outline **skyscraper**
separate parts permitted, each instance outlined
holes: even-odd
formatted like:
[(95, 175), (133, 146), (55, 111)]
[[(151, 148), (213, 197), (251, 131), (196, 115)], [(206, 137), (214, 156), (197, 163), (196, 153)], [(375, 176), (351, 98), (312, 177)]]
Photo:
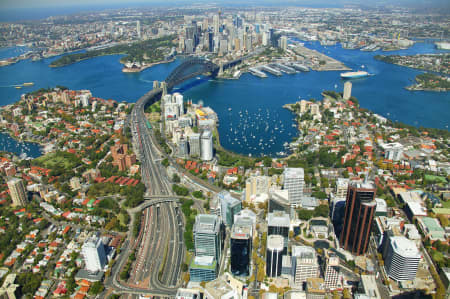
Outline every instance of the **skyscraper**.
[(227, 226), (230, 227), (232, 226), (234, 221), (234, 217), (238, 212), (242, 210), (242, 205), (241, 201), (231, 196), (231, 194), (227, 191), (222, 191), (217, 194), (217, 198), (219, 199), (221, 208), (221, 215), (223, 223)]
[(12, 206), (20, 206), (25, 205), (27, 200), (27, 196), (25, 188), (22, 180), (18, 178), (12, 178), (12, 179), (7, 182), (7, 183), (12, 201)]
[(351, 96), (352, 87), (352, 83), (350, 81), (346, 81), (344, 84), (344, 88), (343, 99), (345, 100), (349, 100)]
[(102, 271), (104, 269), (106, 262), (106, 256), (104, 246), (102, 240), (95, 234), (88, 238), (85, 242), (82, 247), (82, 254), (84, 258), (85, 266), (86, 270), (94, 273), (98, 271)]
[(232, 230), (230, 242), (231, 264), (231, 271), (233, 275), (249, 276), (249, 270), (252, 242), (252, 225), (240, 225), (234, 224)]
[(201, 160), (205, 161), (209, 161), (212, 160), (213, 156), (213, 145), (212, 134), (211, 130), (204, 130), (201, 136), (201, 149), (200, 147), (201, 155)]
[(283, 173), (283, 177), (284, 189), (288, 190), (289, 197), (289, 201), (290, 205), (294, 207), (298, 207), (301, 203), (301, 199), (303, 195), (304, 181), (304, 172), (303, 168), (286, 168)]
[(270, 277), (277, 277), (281, 275), (282, 265), (282, 257), (284, 246), (284, 238), (279, 235), (271, 235), (267, 237), (266, 267), (266, 275)]
[(340, 246), (356, 255), (361, 255), (365, 253), (368, 247), (372, 223), (376, 207), (375, 194), (376, 190), (375, 185), (371, 182), (355, 182), (349, 185), (345, 209), (344, 221), (341, 234), (340, 235)]
[(140, 40), (141, 36), (141, 28), (139, 19), (136, 23), (137, 38), (138, 37)]
[(214, 34), (218, 34), (219, 33), (220, 25), (220, 18), (219, 14), (217, 14), (213, 16), (213, 22)]
[(217, 215), (201, 214), (196, 216), (194, 227), (195, 256), (210, 256), (214, 257), (218, 261), (219, 261), (221, 254), (220, 224), (219, 219)]
[(390, 236), (389, 239), (389, 243), (387, 253), (385, 257), (385, 266), (388, 276), (397, 281), (414, 280), (416, 276), (417, 270), (421, 259), (421, 255), (415, 243), (403, 236)]
[(198, 133), (192, 133), (188, 136), (189, 144), (189, 154), (190, 156), (199, 157), (200, 155), (200, 134)]

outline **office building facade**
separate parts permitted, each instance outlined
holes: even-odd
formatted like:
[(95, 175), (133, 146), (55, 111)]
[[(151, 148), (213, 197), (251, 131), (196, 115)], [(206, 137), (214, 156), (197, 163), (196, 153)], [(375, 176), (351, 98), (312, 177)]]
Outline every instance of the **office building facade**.
[(229, 227), (232, 227), (234, 220), (234, 215), (238, 214), (242, 209), (242, 205), (241, 201), (231, 196), (231, 194), (227, 191), (220, 191), (222, 192), (218, 193), (217, 197), (220, 202), (221, 210), (221, 217), (224, 224)]
[(366, 253), (368, 247), (372, 224), (375, 213), (376, 207), (375, 195), (376, 189), (375, 185), (371, 182), (363, 182), (365, 183), (355, 182), (349, 185), (345, 209), (344, 220), (340, 237), (340, 246), (356, 255), (361, 255)]
[(230, 241), (231, 265), (231, 274), (239, 276), (248, 276), (249, 274), (250, 259), (252, 250), (252, 226), (248, 226), (234, 225), (232, 231)]
[(216, 215), (202, 214), (198, 214), (196, 218), (194, 226), (194, 234), (195, 256), (212, 256), (218, 261), (220, 260), (221, 252), (221, 247), (220, 224), (219, 217)]
[(417, 270), (421, 259), (421, 255), (415, 243), (403, 236), (391, 236), (389, 239), (389, 243), (387, 251), (385, 258), (385, 268), (387, 273), (389, 277), (397, 281), (414, 280), (416, 276)]
[(93, 273), (103, 270), (107, 262), (105, 250), (104, 245), (101, 239), (97, 235), (93, 235), (85, 241), (82, 247), (82, 254), (84, 258), (85, 265), (85, 269)]
[(308, 277), (319, 277), (320, 272), (319, 270), (319, 266), (316, 252), (314, 248), (309, 246), (296, 246), (295, 250), (292, 252), (294, 268), (295, 269), (294, 278), (294, 282), (297, 284), (303, 284)]
[(303, 168), (286, 168), (283, 173), (283, 179), (284, 189), (288, 190), (289, 194), (289, 202), (291, 206), (296, 207), (301, 206), (301, 199), (303, 195), (304, 183), (304, 172)]
[(214, 257), (210, 256), (197, 256), (193, 258), (189, 267), (190, 280), (194, 282), (210, 281), (217, 278), (217, 262)]
[(281, 275), (282, 265), (282, 258), (284, 247), (284, 238), (279, 235), (271, 235), (267, 237), (266, 261), (266, 275), (269, 277), (277, 277)]

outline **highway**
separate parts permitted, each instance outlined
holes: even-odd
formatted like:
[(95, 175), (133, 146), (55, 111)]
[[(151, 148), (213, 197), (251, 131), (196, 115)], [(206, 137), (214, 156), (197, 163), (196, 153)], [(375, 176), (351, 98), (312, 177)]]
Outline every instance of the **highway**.
[[(147, 190), (145, 197), (146, 201), (138, 207), (129, 210), (133, 220), (136, 212), (142, 211), (141, 230), (137, 239), (133, 238), (131, 228), (128, 233), (127, 240), (122, 247), (121, 253), (112, 271), (112, 278), (107, 281), (105, 285), (112, 287), (119, 293), (153, 295), (163, 297), (173, 297), (180, 285), (181, 264), (184, 260), (183, 225), (183, 220), (179, 214), (177, 197), (172, 195), (171, 186), (164, 168), (160, 163), (162, 155), (154, 145), (151, 130), (147, 128), (144, 110), (146, 103), (160, 98), (162, 89), (155, 89), (142, 96), (135, 105), (130, 117), (130, 125), (133, 137), (133, 141), (139, 153), (141, 165), (141, 176)], [(119, 275), (123, 266), (127, 263), (128, 257), (135, 250), (136, 260), (133, 264), (128, 281), (120, 281)]]
[[(131, 225), (126, 238), (115, 264), (111, 270), (111, 275), (105, 282), (106, 288), (113, 289), (115, 293), (135, 295), (151, 295), (161, 297), (174, 297), (181, 284), (180, 276), (185, 254), (184, 250), (183, 233), (184, 221), (183, 216), (178, 206), (178, 197), (172, 194), (171, 187), (165, 168), (160, 162), (165, 156), (159, 148), (152, 130), (147, 127), (147, 120), (144, 113), (145, 106), (159, 100), (163, 92), (162, 88), (155, 88), (144, 95), (136, 102), (129, 118), (129, 123), (132, 134), (134, 147), (141, 163), (141, 174), (142, 180), (146, 187), (145, 202), (135, 208), (128, 210), (133, 224), (136, 213), (142, 211), (141, 226), (138, 237), (134, 238)], [(196, 72), (189, 75), (182, 74), (181, 68), (187, 68), (193, 64), (186, 63), (186, 66), (181, 65), (169, 75), (167, 85), (170, 90), (175, 85), (196, 76)], [(132, 252), (135, 252), (136, 259), (130, 272), (130, 278), (126, 281), (119, 280), (119, 275)], [(188, 174), (178, 166), (178, 171), (186, 174), (190, 181), (205, 190), (210, 190), (213, 194), (221, 190)], [(223, 65), (223, 69), (230, 67), (246, 58), (245, 57)], [(211, 66), (211, 62), (204, 62), (204, 66), (212, 67), (216, 70), (217, 66)], [(172, 165), (177, 165), (172, 158), (168, 157)]]

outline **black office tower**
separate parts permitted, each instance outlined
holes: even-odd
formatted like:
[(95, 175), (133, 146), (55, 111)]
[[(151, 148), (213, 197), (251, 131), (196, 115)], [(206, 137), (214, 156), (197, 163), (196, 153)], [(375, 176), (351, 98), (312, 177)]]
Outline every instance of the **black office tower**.
[(242, 276), (249, 276), (249, 270), (251, 251), (251, 237), (249, 233), (244, 231), (239, 231), (234, 229), (234, 230), (231, 236), (231, 250), (230, 248), (231, 256), (231, 271), (233, 275)]

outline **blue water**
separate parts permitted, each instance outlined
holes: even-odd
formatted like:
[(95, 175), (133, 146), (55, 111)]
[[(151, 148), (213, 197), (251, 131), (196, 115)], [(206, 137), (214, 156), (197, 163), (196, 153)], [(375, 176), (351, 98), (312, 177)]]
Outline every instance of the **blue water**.
[(27, 157), (38, 158), (42, 153), (40, 145), (36, 143), (24, 142), (18, 141), (14, 139), (5, 133), (0, 133), (0, 151), (4, 151), (13, 153), (19, 156), (25, 153)]
[(19, 56), (29, 51), (30, 50), (28, 47), (22, 46), (24, 47), (17, 47), (19, 46), (16, 47), (0, 48), (0, 60), (6, 59)]
[[(321, 98), (321, 92), (325, 90), (343, 91), (343, 84), (338, 71), (324, 72), (312, 72), (276, 77), (270, 75), (265, 80), (245, 73), (239, 80), (200, 80), (181, 89), (187, 99), (191, 99), (195, 102), (202, 100), (204, 104), (213, 108), (218, 114), (220, 122), (219, 130), (222, 145), (226, 148), (244, 154), (272, 154), (284, 150), (283, 144), (296, 136), (296, 130), (293, 126), (293, 115), (281, 106), (287, 103), (292, 103), (300, 99)], [(113, 55), (94, 58), (60, 68), (47, 67), (56, 57), (35, 62), (27, 60), (0, 69), (0, 104), (4, 105), (17, 101), (21, 94), (43, 87), (62, 85), (72, 89), (90, 89), (94, 96), (121, 101), (135, 102), (138, 98), (151, 88), (153, 80), (163, 80), (180, 63), (180, 59), (170, 64), (161, 64), (140, 73), (121, 73), (120, 55)], [(448, 128), (449, 123), (450, 99), (449, 93), (421, 92), (411, 92), (404, 89), (421, 71), (384, 63), (373, 59), (378, 52), (364, 52), (357, 50), (345, 50), (339, 46), (323, 47), (316, 42), (306, 42), (306, 46), (320, 51), (343, 62), (348, 66), (355, 69), (364, 69), (375, 75), (366, 78), (353, 81), (353, 95), (357, 97), (361, 106), (393, 120), (424, 127)], [(392, 52), (388, 54), (402, 54), (435, 53), (439, 52), (432, 43), (417, 43), (411, 49)], [(18, 90), (10, 86), (25, 82), (35, 82), (34, 86)], [(242, 138), (244, 134), (247, 139), (246, 143)]]

